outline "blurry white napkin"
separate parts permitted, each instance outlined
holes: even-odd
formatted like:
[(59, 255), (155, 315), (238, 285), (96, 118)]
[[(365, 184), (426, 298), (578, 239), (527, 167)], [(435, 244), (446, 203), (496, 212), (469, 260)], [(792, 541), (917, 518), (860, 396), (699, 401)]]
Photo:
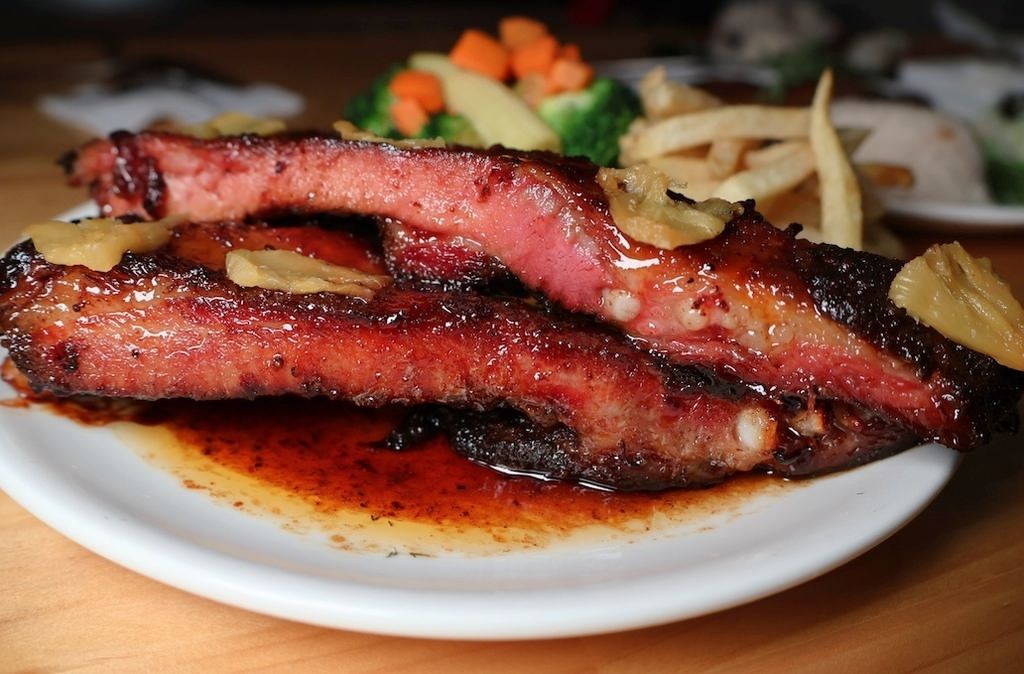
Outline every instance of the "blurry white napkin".
[(102, 135), (121, 129), (135, 131), (140, 130), (159, 120), (170, 119), (186, 124), (199, 123), (227, 111), (237, 111), (256, 117), (290, 117), (301, 112), (305, 105), (303, 98), (290, 90), (268, 83), (257, 83), (240, 86), (193, 78), (186, 86), (152, 84), (124, 91), (112, 91), (100, 84), (88, 84), (80, 86), (68, 93), (42, 96), (39, 103), (43, 112), (58, 121)]

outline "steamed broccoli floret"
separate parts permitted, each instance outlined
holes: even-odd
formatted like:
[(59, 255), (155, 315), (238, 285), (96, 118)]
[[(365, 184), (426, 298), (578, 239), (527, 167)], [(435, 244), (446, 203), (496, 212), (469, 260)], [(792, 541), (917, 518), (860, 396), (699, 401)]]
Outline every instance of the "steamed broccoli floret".
[(598, 165), (609, 166), (616, 164), (619, 151), (618, 138), (626, 132), (631, 122), (640, 115), (641, 105), (638, 96), (625, 86), (611, 79), (599, 78), (583, 91), (554, 95), (542, 100), (538, 108), (539, 116), (561, 137), (563, 153), (569, 156), (585, 156)]
[(401, 134), (395, 128), (390, 115), (390, 108), (394, 101), (394, 97), (388, 87), (395, 74), (404, 69), (404, 64), (399, 63), (393, 65), (373, 82), (368, 90), (356, 96), (349, 100), (344, 110), (344, 118), (358, 127), (381, 137), (400, 138)]
[(474, 127), (463, 116), (444, 113), (440, 113), (431, 117), (418, 135), (419, 138), (442, 138), (449, 144), (462, 145), (474, 147), (482, 146), (483, 142)]

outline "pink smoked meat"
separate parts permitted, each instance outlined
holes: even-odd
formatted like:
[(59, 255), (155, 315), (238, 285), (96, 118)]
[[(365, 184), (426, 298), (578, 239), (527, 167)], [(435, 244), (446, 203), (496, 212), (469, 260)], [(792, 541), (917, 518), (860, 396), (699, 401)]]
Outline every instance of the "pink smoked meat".
[(71, 183), (88, 185), (105, 213), (155, 217), (182, 212), (205, 221), (300, 213), (351, 213), (396, 220), (412, 230), (435, 235), (445, 242), (447, 269), (421, 249), (415, 274), (459, 274), (459, 261), (452, 258), (453, 242), (497, 261), (526, 286), (574, 312), (589, 314), (617, 327), (637, 343), (678, 363), (703, 365), (721, 377), (740, 381), (775, 398), (832, 399), (859, 404), (909, 428), (918, 436), (964, 450), (985, 441), (992, 430), (1012, 426), (1022, 380), (989, 358), (952, 342), (914, 320), (888, 300), (885, 293), (900, 263), (876, 255), (796, 240), (794, 230), (779, 231), (764, 221), (748, 202), (722, 235), (699, 245), (664, 251), (632, 240), (615, 227), (591, 164), (547, 154), (455, 148), (413, 149), (320, 136), (239, 137), (204, 140), (163, 133), (120, 134), (90, 143), (68, 161)]
[(27, 241), (12, 249), (0, 266), (0, 332), (14, 362), (35, 388), (60, 394), (86, 394), (147, 399), (185, 397), (199, 400), (289, 394), (347, 399), (361, 405), (438, 403), (456, 408), (447, 418), (457, 451), (508, 469), (629, 489), (651, 489), (712, 483), (736, 472), (768, 469), (787, 476), (832, 470), (898, 451), (917, 441), (911, 432), (850, 405), (822, 405), (812, 410), (785, 408), (742, 387), (731, 386), (702, 371), (671, 365), (634, 347), (620, 334), (585, 317), (548, 312), (516, 298), (501, 299), (462, 291), (427, 291), (395, 285), (376, 294), (371, 301), (321, 292), (301, 295), (236, 286), (222, 272), (225, 253), (233, 249), (285, 248), (375, 273), (382, 271), (381, 257), (358, 236), (311, 226), (273, 228), (258, 224), (179, 225), (166, 249), (147, 255), (128, 254), (111, 272), (48, 264)]

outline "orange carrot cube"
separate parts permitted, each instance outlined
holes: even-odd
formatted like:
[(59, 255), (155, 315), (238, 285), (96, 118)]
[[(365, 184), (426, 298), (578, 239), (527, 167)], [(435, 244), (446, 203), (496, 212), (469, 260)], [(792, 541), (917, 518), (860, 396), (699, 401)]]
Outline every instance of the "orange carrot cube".
[(593, 69), (587, 64), (560, 58), (553, 63), (547, 79), (549, 92), (554, 93), (569, 91), (579, 91), (588, 86), (593, 77)]
[(575, 61), (579, 62), (583, 60), (579, 46), (575, 44), (570, 43), (562, 46), (558, 57), (570, 61)]
[(544, 23), (531, 18), (519, 16), (512, 16), (502, 19), (499, 23), (499, 34), (501, 42), (508, 50), (515, 50), (549, 34), (547, 27)]
[(450, 52), (449, 57), (453, 64), (462, 68), (480, 73), (500, 81), (507, 79), (509, 72), (509, 59), (508, 54), (504, 46), (492, 37), (481, 31), (474, 29), (469, 29), (464, 32)]
[(557, 41), (554, 37), (547, 35), (537, 39), (512, 51), (511, 56), (511, 67), (514, 76), (518, 79), (534, 73), (546, 75), (550, 70), (559, 52), (559, 46)]
[(429, 120), (429, 115), (416, 100), (409, 98), (399, 98), (392, 105), (390, 109), (391, 118), (399, 132), (408, 137), (417, 136)]
[(404, 98), (416, 100), (427, 113), (436, 113), (444, 110), (444, 99), (442, 86), (438, 77), (429, 72), (413, 70), (406, 70), (398, 73), (394, 76), (389, 84), (389, 89), (396, 98)]

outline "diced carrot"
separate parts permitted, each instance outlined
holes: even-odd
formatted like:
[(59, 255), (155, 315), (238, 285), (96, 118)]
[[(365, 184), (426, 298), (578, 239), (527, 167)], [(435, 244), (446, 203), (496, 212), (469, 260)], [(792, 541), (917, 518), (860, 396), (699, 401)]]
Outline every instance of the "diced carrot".
[(416, 136), (421, 131), (428, 120), (429, 116), (422, 106), (415, 100), (411, 98), (398, 98), (392, 105), (390, 109), (391, 118), (399, 132), (408, 137)]
[(549, 93), (547, 89), (547, 80), (546, 75), (539, 73), (532, 73), (520, 78), (516, 83), (515, 88), (516, 92), (532, 107), (536, 108), (544, 97)]
[(500, 81), (504, 81), (508, 77), (509, 65), (509, 60), (507, 51), (498, 41), (481, 31), (474, 29), (469, 29), (464, 32), (450, 52), (449, 57), (454, 65), (486, 75)]
[(517, 79), (533, 73), (537, 73), (547, 75), (559, 53), (559, 46), (557, 41), (554, 37), (547, 35), (537, 39), (512, 51), (511, 56), (511, 66), (513, 74)]
[(415, 100), (428, 113), (432, 114), (442, 111), (444, 107), (444, 100), (441, 82), (437, 76), (429, 72), (414, 70), (405, 70), (399, 72), (394, 76), (389, 84), (389, 89), (395, 97)]
[(579, 91), (586, 87), (590, 82), (593, 76), (593, 69), (587, 64), (560, 58), (554, 62), (547, 77), (548, 93), (556, 93), (568, 91)]
[(581, 62), (582, 60), (581, 52), (579, 46), (575, 44), (569, 43), (562, 46), (560, 51), (559, 58), (565, 59), (571, 61)]
[(545, 24), (532, 18), (517, 16), (510, 16), (502, 19), (499, 23), (499, 34), (501, 42), (508, 50), (515, 50), (549, 34)]

